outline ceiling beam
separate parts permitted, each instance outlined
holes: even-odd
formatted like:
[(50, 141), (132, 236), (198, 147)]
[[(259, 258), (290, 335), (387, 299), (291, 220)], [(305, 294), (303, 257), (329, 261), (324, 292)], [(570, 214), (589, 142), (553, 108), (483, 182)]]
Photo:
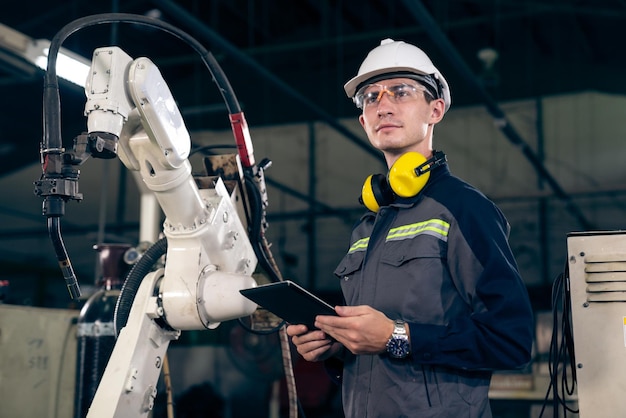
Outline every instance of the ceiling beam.
[(495, 124), (512, 144), (518, 148), (530, 163), (542, 180), (546, 181), (556, 196), (564, 202), (567, 210), (571, 213), (581, 226), (587, 230), (593, 229), (592, 225), (586, 218), (582, 212), (548, 170), (535, 152), (515, 129), (497, 103), (489, 94), (485, 88), (432, 17), (421, 1), (409, 0), (403, 0), (406, 7), (416, 21), (422, 25), (433, 41), (442, 51), (444, 56), (448, 58), (452, 65), (456, 69), (483, 104), (494, 119)]
[(272, 85), (301, 104), (310, 111), (316, 120), (322, 121), (334, 129), (362, 150), (371, 155), (381, 162), (384, 161), (381, 153), (360, 137), (340, 123), (323, 109), (312, 102), (306, 97), (294, 89), (264, 67), (259, 64), (232, 44), (211, 29), (204, 23), (183, 8), (171, 1), (167, 0), (154, 0), (154, 2), (165, 10), (176, 19), (189, 27), (208, 41), (214, 44), (220, 48), (228, 55), (254, 71)]

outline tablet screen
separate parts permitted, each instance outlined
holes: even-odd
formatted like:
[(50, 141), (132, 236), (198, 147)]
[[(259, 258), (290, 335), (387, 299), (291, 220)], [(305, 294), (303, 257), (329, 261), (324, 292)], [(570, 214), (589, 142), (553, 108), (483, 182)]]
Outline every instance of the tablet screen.
[(290, 324), (302, 324), (307, 325), (310, 329), (314, 328), (315, 315), (336, 315), (334, 308), (329, 304), (292, 281), (286, 280), (258, 286), (253, 288), (240, 290), (241, 294), (253, 301), (263, 308), (273, 313), (285, 321)]

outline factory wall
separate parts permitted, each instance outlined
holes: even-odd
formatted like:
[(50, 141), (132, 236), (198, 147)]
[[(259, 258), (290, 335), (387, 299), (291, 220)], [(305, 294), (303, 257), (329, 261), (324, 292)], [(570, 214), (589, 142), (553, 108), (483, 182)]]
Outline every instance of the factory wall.
[[(562, 268), (565, 256), (565, 240), (568, 233), (590, 227), (600, 230), (624, 228), (625, 173), (623, 161), (626, 152), (623, 139), (626, 135), (626, 97), (586, 91), (575, 94), (501, 104), (509, 121), (567, 197), (567, 201), (558, 195), (548, 182), (540, 178), (520, 147), (513, 144), (504, 136), (484, 107), (452, 108), (435, 130), (434, 146), (447, 154), (452, 172), (477, 186), (503, 209), (511, 225), (511, 243), (528, 286), (548, 284)], [(250, 126), (256, 159), (269, 158), (273, 164), (267, 169), (269, 204), (269, 227), (267, 235), (283, 275), (317, 290), (333, 292), (339, 288), (332, 271), (347, 248), (351, 226), (363, 212), (358, 200), (363, 181), (369, 174), (386, 172), (382, 159), (350, 141), (324, 123), (312, 122), (308, 124), (262, 127)], [(140, 193), (135, 176), (128, 172), (118, 160), (88, 160), (82, 167), (79, 185), (84, 197), (81, 202), (68, 202), (62, 225), (69, 255), (83, 285), (89, 287), (98, 274), (97, 256), (92, 246), (99, 242), (127, 242), (136, 246), (138, 237)], [(3, 190), (10, 190), (1, 206), (0, 250), (15, 274), (36, 279), (44, 266), (54, 276), (57, 265), (46, 231), (45, 219), (41, 214), (41, 200), (32, 193), (32, 183), (41, 174), (39, 164), (33, 165), (0, 179)], [(60, 277), (56, 283), (44, 282), (37, 296), (25, 298), (33, 304), (62, 305), (68, 299)], [(230, 128), (217, 132), (192, 132), (192, 139), (196, 145), (234, 145)], [(345, 126), (366, 141), (355, 112), (354, 118), (342, 121)], [(198, 153), (189, 158), (195, 171), (203, 171), (202, 156)], [(588, 224), (583, 226), (567, 206), (579, 209)], [(20, 278), (14, 277), (14, 292), (32, 291), (32, 285), (21, 289)], [(311, 210), (310, 202), (316, 202), (315, 210)], [(214, 152), (235, 152), (225, 149)]]

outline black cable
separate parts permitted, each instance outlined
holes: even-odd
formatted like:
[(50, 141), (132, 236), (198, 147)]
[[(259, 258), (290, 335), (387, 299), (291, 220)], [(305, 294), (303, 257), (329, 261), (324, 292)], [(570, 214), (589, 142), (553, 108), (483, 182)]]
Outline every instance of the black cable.
[[(552, 287), (552, 305), (553, 325), (548, 362), (550, 381), (540, 413), (538, 418), (542, 418), (546, 407), (549, 402), (550, 394), (552, 394), (552, 400), (553, 418), (559, 418), (561, 409), (565, 418), (568, 412), (577, 414), (578, 410), (574, 409), (567, 405), (567, 397), (574, 394), (576, 386), (576, 370), (571, 315), (571, 300), (568, 265), (566, 261), (563, 272), (554, 281)], [(571, 377), (568, 372), (568, 368), (571, 372)]]
[(191, 151), (189, 156), (191, 156), (197, 153), (203, 153), (207, 152), (208, 154), (212, 155), (211, 150), (216, 149), (230, 149), (235, 148), (236, 150), (237, 146), (236, 145), (222, 144), (218, 144), (216, 145), (207, 145), (193, 148)]
[(51, 41), (49, 49), (48, 64), (44, 82), (44, 133), (45, 149), (52, 148), (62, 148), (60, 121), (60, 101), (56, 65), (57, 58), (60, 47), (67, 37), (81, 29), (91, 26), (114, 23), (131, 23), (159, 29), (176, 37), (186, 43), (198, 53), (210, 72), (222, 95), (229, 113), (234, 114), (242, 112), (239, 103), (229, 82), (214, 56), (198, 41), (190, 35), (176, 27), (160, 20), (140, 15), (120, 13), (106, 13), (89, 16), (72, 21), (57, 32)]
[(114, 326), (115, 336), (117, 337), (122, 328), (126, 325), (132, 305), (140, 285), (143, 279), (151, 270), (154, 265), (167, 251), (167, 238), (162, 238), (152, 245), (141, 257), (128, 273), (122, 287), (116, 303), (114, 315)]
[(61, 268), (69, 294), (72, 299), (77, 299), (80, 295), (80, 290), (77, 279), (68, 256), (61, 234), (60, 221), (60, 217), (56, 216), (49, 216), (47, 222), (49, 235), (57, 256), (58, 263)]
[(254, 184), (254, 180), (249, 174), (244, 175), (246, 189), (250, 197), (251, 215), (252, 220), (249, 229), (250, 240), (260, 265), (268, 274), (272, 282), (282, 281), (270, 262), (262, 246), (263, 234), (262, 198), (259, 190)]
[[(249, 234), (252, 247), (261, 267), (267, 272), (272, 282), (276, 282), (281, 281), (279, 275), (274, 269), (267, 256), (263, 248), (262, 242), (263, 238), (262, 225), (263, 221), (262, 216), (262, 199), (260, 191), (254, 184), (254, 180), (250, 174), (244, 174), (244, 183), (250, 199), (251, 221), (249, 227)], [(256, 330), (246, 324), (242, 318), (238, 318), (239, 324), (245, 329), (250, 332), (263, 335), (278, 332), (286, 323), (282, 321), (276, 326), (266, 330)]]

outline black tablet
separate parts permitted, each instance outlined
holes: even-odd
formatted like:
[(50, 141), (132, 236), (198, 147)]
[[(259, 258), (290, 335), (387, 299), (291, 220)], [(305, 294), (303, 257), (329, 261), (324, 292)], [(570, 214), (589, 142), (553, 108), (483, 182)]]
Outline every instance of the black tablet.
[(332, 306), (294, 282), (287, 280), (283, 281), (270, 283), (247, 289), (240, 290), (241, 294), (263, 308), (273, 313), (285, 321), (290, 324), (302, 324), (307, 325), (309, 329), (313, 329), (316, 315), (337, 315)]

